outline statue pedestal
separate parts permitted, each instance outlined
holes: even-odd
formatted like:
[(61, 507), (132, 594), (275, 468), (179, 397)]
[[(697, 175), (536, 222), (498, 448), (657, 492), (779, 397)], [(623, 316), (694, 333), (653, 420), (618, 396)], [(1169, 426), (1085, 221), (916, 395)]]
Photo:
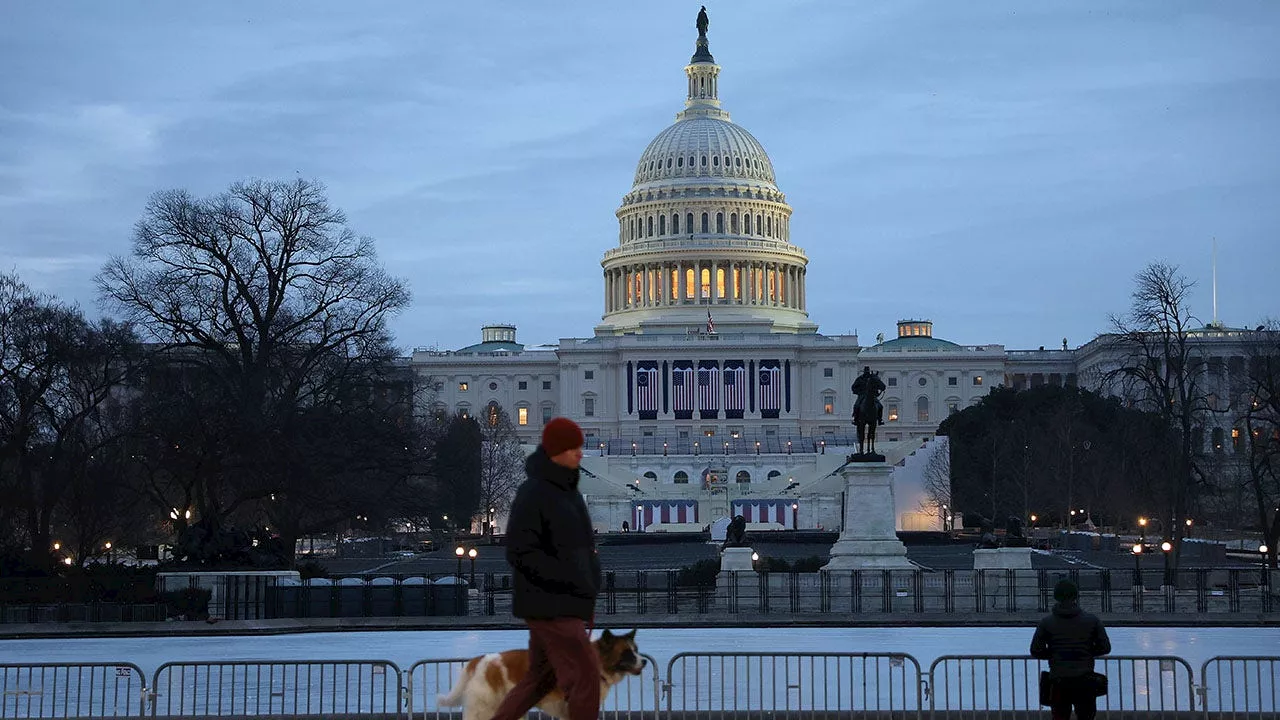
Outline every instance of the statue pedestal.
[(883, 463), (860, 463), (847, 466), (840, 471), (845, 480), (845, 514), (840, 536), (830, 551), (830, 561), (821, 569), (826, 570), (893, 569), (914, 570), (915, 566), (906, 557), (906, 548), (896, 535), (895, 504), (891, 467)]
[(730, 584), (736, 580), (737, 590), (740, 594), (744, 592), (754, 595), (758, 591), (759, 583), (759, 577), (754, 568), (752, 557), (754, 553), (753, 549), (749, 547), (733, 547), (722, 550), (720, 571), (717, 577), (717, 593), (722, 596), (732, 589)]
[(1028, 547), (1014, 548), (1007, 547), (994, 549), (979, 549), (973, 551), (974, 570), (1003, 570), (1007, 569), (1024, 570), (1033, 570), (1031, 560), (1032, 549)]

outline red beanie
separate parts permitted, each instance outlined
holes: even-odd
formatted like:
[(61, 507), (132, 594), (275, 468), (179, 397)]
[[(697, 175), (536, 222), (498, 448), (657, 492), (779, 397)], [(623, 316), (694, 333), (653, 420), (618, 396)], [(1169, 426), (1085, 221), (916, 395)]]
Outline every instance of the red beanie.
[(585, 441), (585, 437), (580, 427), (572, 420), (562, 417), (551, 419), (544, 428), (542, 435), (542, 445), (548, 456), (553, 457), (568, 450), (582, 447)]

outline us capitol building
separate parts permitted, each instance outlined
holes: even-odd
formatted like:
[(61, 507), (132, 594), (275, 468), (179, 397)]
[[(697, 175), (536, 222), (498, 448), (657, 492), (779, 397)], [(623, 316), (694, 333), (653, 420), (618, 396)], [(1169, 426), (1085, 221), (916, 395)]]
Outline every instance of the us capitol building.
[(436, 412), (464, 412), (483, 420), (489, 407), (504, 407), (526, 442), (537, 443), (543, 423), (560, 414), (577, 420), (588, 436), (581, 488), (599, 530), (695, 531), (731, 515), (744, 514), (752, 530), (803, 528), (840, 529), (844, 480), (836, 473), (854, 444), (851, 385), (864, 366), (871, 367), (887, 385), (877, 449), (894, 465), (898, 523), (903, 530), (940, 528), (940, 508), (925, 508), (922, 475), (929, 456), (946, 443), (934, 433), (944, 416), (975, 403), (993, 387), (1074, 384), (1107, 356), (1096, 341), (1079, 349), (1008, 351), (1001, 344), (961, 345), (935, 337), (929, 320), (906, 319), (898, 323), (896, 337), (862, 345), (856, 335), (822, 335), (806, 310), (807, 254), (790, 237), (791, 210), (763, 145), (723, 108), (717, 91), (720, 72), (703, 29), (687, 66), (685, 108), (646, 147), (636, 165), (633, 184), (617, 210), (618, 243), (602, 255), (603, 316), (592, 337), (561, 339), (556, 345), (528, 346), (518, 343), (515, 325), (484, 326), (480, 343), (452, 351), (416, 349), (410, 362), (416, 377), (439, 388), (432, 400)]

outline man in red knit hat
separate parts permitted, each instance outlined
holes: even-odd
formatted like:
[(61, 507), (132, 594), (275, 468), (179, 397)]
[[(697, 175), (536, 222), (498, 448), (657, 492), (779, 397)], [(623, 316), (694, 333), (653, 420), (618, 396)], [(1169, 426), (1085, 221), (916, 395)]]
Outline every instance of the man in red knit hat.
[(526, 460), (527, 481), (521, 485), (512, 504), (506, 535), (507, 559), (514, 569), (513, 614), (525, 620), (530, 630), (528, 672), (508, 694), (494, 716), (495, 720), (518, 720), (557, 685), (567, 701), (569, 720), (593, 720), (598, 717), (600, 701), (600, 670), (597, 655), (590, 641), (588, 623), (594, 616), (595, 601), (601, 584), (601, 571), (590, 518), (584, 499), (578, 490), (579, 470), (585, 439), (581, 428), (569, 418), (553, 418), (543, 429), (542, 443)]

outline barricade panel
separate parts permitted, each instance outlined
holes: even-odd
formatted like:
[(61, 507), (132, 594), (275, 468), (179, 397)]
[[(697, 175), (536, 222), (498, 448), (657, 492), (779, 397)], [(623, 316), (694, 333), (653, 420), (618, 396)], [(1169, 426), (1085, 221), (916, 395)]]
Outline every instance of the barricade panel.
[(94, 718), (139, 717), (144, 714), (147, 687), (144, 672), (132, 663), (48, 664), (0, 664), (0, 718)]
[(1207, 717), (1246, 720), (1280, 717), (1280, 657), (1236, 656), (1217, 656), (1206, 661), (1201, 667), (1201, 692)]
[(153, 716), (311, 716), (360, 715), (379, 717), (400, 716), (403, 674), (393, 662), (374, 660), (319, 660), (315, 661), (250, 661), (165, 663), (157, 669), (151, 686)]

